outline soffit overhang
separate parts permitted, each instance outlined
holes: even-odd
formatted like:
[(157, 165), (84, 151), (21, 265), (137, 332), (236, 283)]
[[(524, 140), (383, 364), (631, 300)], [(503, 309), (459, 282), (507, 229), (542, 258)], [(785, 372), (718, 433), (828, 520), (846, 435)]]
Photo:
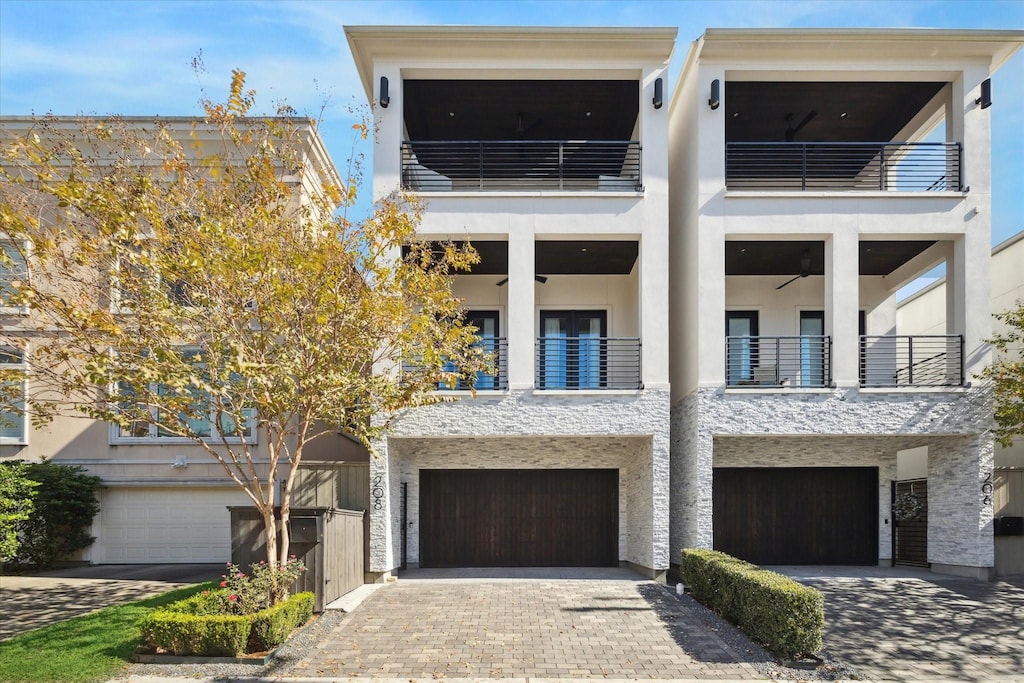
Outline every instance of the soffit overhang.
[(596, 68), (633, 66), (655, 63), (667, 65), (674, 50), (677, 28), (653, 27), (606, 28), (600, 27), (572, 27), (386, 26), (346, 26), (344, 30), (367, 97), (373, 99), (373, 63), (379, 61), (399, 61), (412, 68), (419, 61), (439, 60), (452, 61), (482, 61), (499, 59), (504, 62), (527, 61), (532, 63), (545, 62), (554, 68), (566, 63), (578, 64), (591, 60)]
[(698, 59), (703, 62), (743, 62), (751, 60), (784, 62), (789, 69), (801, 61), (815, 66), (825, 63), (867, 60), (949, 62), (986, 62), (995, 71), (1024, 44), (1024, 30), (922, 29), (722, 29), (708, 28), (698, 42)]

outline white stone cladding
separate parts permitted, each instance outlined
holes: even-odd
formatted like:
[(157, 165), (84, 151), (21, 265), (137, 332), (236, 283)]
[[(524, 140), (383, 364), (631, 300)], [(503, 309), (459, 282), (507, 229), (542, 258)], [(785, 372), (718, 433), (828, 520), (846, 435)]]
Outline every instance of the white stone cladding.
[(559, 393), (524, 391), (463, 397), (460, 401), (409, 409), (393, 421), (388, 437), (375, 444), (377, 455), (371, 462), (371, 503), (370, 572), (388, 572), (400, 564), (402, 532), (398, 499), (401, 481), (406, 483), (408, 513), (407, 562), (419, 561), (418, 532), (419, 469), (514, 468), (614, 468), (619, 470), (620, 560), (657, 570), (667, 569), (669, 560), (669, 392), (665, 390), (644, 390), (635, 392), (587, 392)]
[(809, 392), (764, 392), (708, 388), (693, 392), (672, 407), (672, 562), (682, 547), (712, 547), (713, 538), (711, 487), (713, 467), (786, 467), (879, 466), (879, 558), (891, 558), (890, 482), (895, 478), (895, 451), (925, 445), (929, 446), (929, 562), (970, 567), (992, 566), (991, 502), (983, 503), (981, 487), (992, 468), (992, 442), (986, 431), (991, 419), (991, 395), (983, 388), (928, 392), (882, 392), (845, 389)]

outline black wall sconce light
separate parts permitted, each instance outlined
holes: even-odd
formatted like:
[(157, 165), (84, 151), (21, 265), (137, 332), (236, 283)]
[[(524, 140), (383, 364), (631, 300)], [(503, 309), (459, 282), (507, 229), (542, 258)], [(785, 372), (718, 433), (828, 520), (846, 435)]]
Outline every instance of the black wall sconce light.
[(710, 109), (717, 110), (720, 105), (720, 83), (719, 79), (715, 79), (711, 82), (710, 97), (708, 101)]
[(390, 100), (388, 89), (389, 83), (387, 77), (383, 76), (380, 79), (379, 99), (378, 97), (379, 104), (382, 108), (386, 108), (389, 106)]
[(979, 104), (981, 109), (989, 108), (992, 104), (991, 91), (991, 79), (985, 79), (981, 84), (981, 96), (975, 100), (975, 104)]
[(663, 78), (657, 78), (654, 83), (654, 88), (653, 105), (655, 109), (660, 109), (663, 105)]

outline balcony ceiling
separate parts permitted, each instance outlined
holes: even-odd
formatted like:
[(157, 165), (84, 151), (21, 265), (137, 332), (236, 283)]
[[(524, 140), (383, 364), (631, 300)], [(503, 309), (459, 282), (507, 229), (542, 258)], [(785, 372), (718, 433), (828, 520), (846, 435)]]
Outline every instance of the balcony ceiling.
[[(810, 257), (810, 267), (808, 275), (824, 275), (824, 243), (820, 241), (727, 241), (726, 246), (726, 275), (742, 275), (793, 276), (801, 274), (801, 256), (806, 249)], [(860, 241), (859, 246), (859, 274), (869, 276), (888, 275), (933, 245), (935, 241)]]
[(403, 81), (405, 123), (409, 141), (519, 140), (628, 140), (632, 138), (639, 110), (639, 82), (632, 80), (410, 80)]
[[(638, 243), (634, 241), (536, 241), (535, 246), (535, 272), (539, 275), (630, 274), (638, 257)], [(472, 268), (471, 275), (508, 275), (508, 243), (504, 241), (471, 241), (482, 260)], [(441, 254), (441, 243), (437, 241), (434, 251)], [(409, 253), (408, 247), (403, 247), (403, 257)], [(456, 241), (459, 246), (465, 243)]]
[[(726, 138), (728, 142), (891, 142), (938, 92), (945, 84), (934, 82), (782, 82), (728, 81), (725, 88)], [(797, 129), (791, 140), (787, 140), (787, 130)], [(799, 127), (813, 110), (817, 114)]]

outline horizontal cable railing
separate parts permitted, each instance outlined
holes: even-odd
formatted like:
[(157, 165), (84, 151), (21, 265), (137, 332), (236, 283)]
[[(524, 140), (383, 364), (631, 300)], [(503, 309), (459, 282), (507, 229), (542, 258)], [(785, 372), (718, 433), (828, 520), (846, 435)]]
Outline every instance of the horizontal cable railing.
[(918, 386), (925, 387), (962, 386), (964, 382), (963, 363), (963, 335), (888, 335), (884, 336), (860, 336), (860, 385), (866, 387), (905, 387)]
[(726, 187), (731, 190), (881, 191), (928, 192), (961, 190), (961, 145), (957, 143), (891, 142), (726, 142)]
[(730, 336), (726, 338), (726, 385), (732, 387), (803, 387), (814, 388), (826, 387), (832, 385), (831, 366), (831, 337), (815, 335), (797, 336)]
[(638, 141), (540, 140), (499, 140), (495, 141), (404, 141), (401, 146), (402, 162), (402, 184), (405, 189), (429, 192), (511, 190), (638, 191), (642, 190), (640, 145)]
[[(480, 339), (474, 346), (488, 357), (489, 364), (487, 369), (494, 372), (478, 372), (468, 378), (460, 377), (453, 382), (443, 381), (437, 382), (437, 390), (506, 390), (508, 386), (508, 367), (507, 340), (504, 336)], [(407, 360), (402, 363), (402, 373), (423, 373), (426, 369), (423, 365), (415, 360)], [(447, 373), (458, 373), (458, 366), (452, 362), (444, 364), (443, 371)]]
[(593, 390), (606, 389), (641, 389), (641, 340), (634, 337), (567, 337), (545, 336), (537, 339), (536, 350), (536, 388), (541, 389)]

